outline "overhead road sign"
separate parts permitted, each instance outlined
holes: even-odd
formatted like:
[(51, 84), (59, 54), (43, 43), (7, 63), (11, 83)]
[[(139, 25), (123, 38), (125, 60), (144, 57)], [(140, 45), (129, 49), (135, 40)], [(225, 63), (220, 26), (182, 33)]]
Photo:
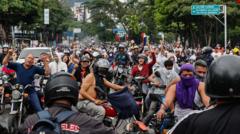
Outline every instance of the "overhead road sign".
[(191, 15), (218, 15), (223, 13), (223, 6), (221, 5), (192, 5), (191, 8)]

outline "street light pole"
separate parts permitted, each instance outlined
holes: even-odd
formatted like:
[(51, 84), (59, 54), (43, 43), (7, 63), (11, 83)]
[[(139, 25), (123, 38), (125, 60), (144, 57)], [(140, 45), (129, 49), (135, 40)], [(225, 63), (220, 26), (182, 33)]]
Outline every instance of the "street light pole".
[(225, 50), (226, 52), (227, 44), (227, 6), (226, 5), (222, 6), (224, 7), (224, 40)]

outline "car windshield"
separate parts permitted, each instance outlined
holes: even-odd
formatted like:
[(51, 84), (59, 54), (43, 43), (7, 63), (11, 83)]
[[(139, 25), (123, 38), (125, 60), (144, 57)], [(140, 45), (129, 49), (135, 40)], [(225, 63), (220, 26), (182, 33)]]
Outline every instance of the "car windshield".
[(25, 59), (26, 56), (31, 53), (31, 55), (32, 53), (35, 58), (39, 58), (41, 53), (43, 52), (50, 53), (50, 50), (48, 49), (25, 49), (27, 50), (23, 50), (20, 55), (19, 58), (20, 59)]

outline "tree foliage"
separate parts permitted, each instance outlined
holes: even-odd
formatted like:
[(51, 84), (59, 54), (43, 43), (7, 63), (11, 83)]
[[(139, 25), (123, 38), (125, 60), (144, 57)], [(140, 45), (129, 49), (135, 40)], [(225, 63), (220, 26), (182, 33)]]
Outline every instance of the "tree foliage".
[[(72, 14), (70, 7), (64, 2), (66, 1), (52, 0), (1, 0), (0, 3), (0, 26), (1, 24), (6, 35), (9, 35), (10, 30), (10, 26), (20, 26), (22, 30), (33, 31), (37, 32), (38, 33), (43, 33), (48, 35), (52, 34), (61, 33), (67, 30), (67, 29), (76, 25), (73, 20), (73, 12)], [(48, 25), (44, 25), (44, 8), (49, 8), (50, 12), (50, 24)], [(5, 40), (9, 37), (7, 37), (3, 40)]]
[[(228, 31), (229, 39), (234, 42), (237, 42), (237, 38), (240, 34), (238, 25), (240, 20), (240, 6), (233, 1), (221, 0), (155, 0), (144, 0), (146, 1), (141, 3), (136, 0), (132, 0), (127, 3), (122, 3), (117, 0), (91, 0), (86, 4), (93, 12), (92, 20), (92, 25), (98, 26), (97, 22), (104, 22), (110, 21), (112, 25), (109, 25), (105, 28), (107, 29), (116, 27), (119, 23), (123, 25), (126, 30), (129, 34), (137, 35), (141, 32), (154, 35), (156, 38), (158, 32), (163, 32), (169, 35), (175, 35), (176, 37), (180, 37), (182, 43), (185, 44), (189, 43), (190, 46), (204, 45), (213, 45), (217, 43), (223, 44), (223, 32), (224, 28), (222, 24), (217, 21), (214, 17), (210, 16), (191, 16), (191, 5), (196, 4), (227, 4), (228, 26)], [(223, 22), (223, 14), (216, 16)], [(96, 30), (92, 33), (98, 34), (99, 30)]]

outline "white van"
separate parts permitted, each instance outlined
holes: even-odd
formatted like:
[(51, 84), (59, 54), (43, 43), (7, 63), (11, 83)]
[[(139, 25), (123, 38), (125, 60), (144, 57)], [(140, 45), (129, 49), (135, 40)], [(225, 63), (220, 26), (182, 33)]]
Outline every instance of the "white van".
[(21, 52), (16, 62), (20, 63), (24, 63), (25, 59), (26, 56), (31, 53), (34, 57), (36, 62), (40, 57), (40, 54), (44, 52), (50, 54), (52, 57), (53, 55), (53, 53), (51, 48), (49, 47), (35, 47), (33, 48), (24, 48)]

